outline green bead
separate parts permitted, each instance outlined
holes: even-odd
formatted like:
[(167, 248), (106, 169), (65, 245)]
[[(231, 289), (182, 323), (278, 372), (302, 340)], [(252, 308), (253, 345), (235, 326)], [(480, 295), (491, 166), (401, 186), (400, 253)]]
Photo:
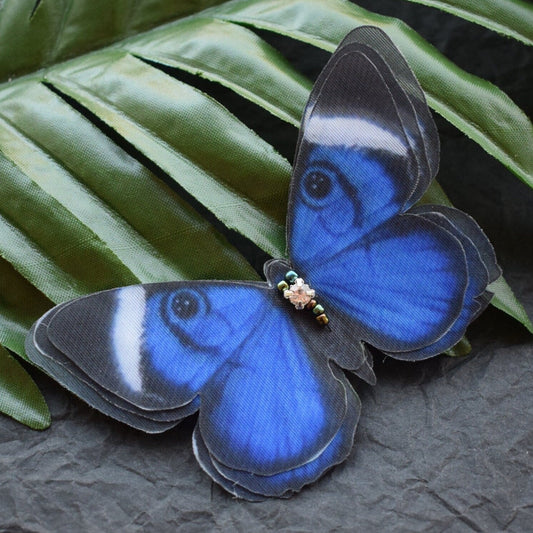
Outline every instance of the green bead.
[(313, 308), (313, 312), (315, 315), (319, 315), (323, 313), (324, 313), (324, 309), (322, 305), (318, 304)]
[(288, 289), (289, 287), (288, 283), (286, 281), (282, 280), (277, 285), (278, 290), (282, 292)]
[(287, 272), (285, 278), (290, 282), (294, 281), (298, 276), (297, 273), (291, 270)]

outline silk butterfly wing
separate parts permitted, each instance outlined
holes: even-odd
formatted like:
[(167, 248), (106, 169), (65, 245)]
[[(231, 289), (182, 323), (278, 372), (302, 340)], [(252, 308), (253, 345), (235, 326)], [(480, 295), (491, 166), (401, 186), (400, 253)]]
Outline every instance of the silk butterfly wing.
[[(452, 208), (413, 208), (437, 172), (439, 145), (434, 123), (417, 80), (401, 55), (385, 34), (376, 28), (364, 27), (354, 31), (343, 41), (317, 80), (305, 111), (299, 139), (288, 215), (288, 238), (291, 260), (296, 270), (310, 281), (322, 300), (351, 324), (353, 335), (396, 358), (413, 360), (431, 357), (449, 348), (460, 339), (469, 323), (487, 304), (491, 297), (486, 286), (500, 275), (490, 243), (470, 217)], [(478, 249), (485, 250), (483, 258)]]
[[(360, 410), (359, 401), (351, 385), (337, 366), (329, 361), (338, 347), (334, 335), (327, 340), (320, 335), (321, 329), (296, 313), (287, 313), (287, 306), (272, 283), (196, 282), (176, 282), (125, 287), (91, 295), (57, 306), (35, 323), (27, 341), (27, 350), (31, 359), (80, 397), (104, 413), (146, 432), (165, 431), (190, 414), (199, 411), (197, 427), (194, 433), (194, 450), (202, 468), (232, 494), (254, 500), (270, 496), (287, 496), (318, 478), (323, 472), (344, 459), (350, 451)], [(268, 265), (267, 274), (288, 270), (286, 264), (275, 262)]]

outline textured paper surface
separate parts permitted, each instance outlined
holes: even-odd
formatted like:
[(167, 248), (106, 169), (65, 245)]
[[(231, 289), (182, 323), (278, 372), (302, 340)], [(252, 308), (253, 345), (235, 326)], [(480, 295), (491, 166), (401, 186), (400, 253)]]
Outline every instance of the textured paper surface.
[(353, 530), (422, 531), (430, 530), (483, 531), (526, 531), (533, 518), (531, 507), (533, 501), (531, 453), (532, 441), (533, 342), (519, 327), (495, 312), (487, 312), (472, 328), (473, 355), (462, 360), (443, 358), (414, 364), (389, 361), (377, 366), (378, 386), (359, 386), (363, 409), (353, 452), (346, 462), (288, 501), (274, 500), (256, 504), (237, 501), (212, 482), (198, 467), (190, 446), (193, 423), (188, 422), (162, 435), (145, 435), (98, 414), (48, 380), (42, 379), (54, 421), (51, 430), (43, 433), (32, 432), (6, 418), (0, 419), (0, 531), (168, 531), (254, 530), (305, 531)]

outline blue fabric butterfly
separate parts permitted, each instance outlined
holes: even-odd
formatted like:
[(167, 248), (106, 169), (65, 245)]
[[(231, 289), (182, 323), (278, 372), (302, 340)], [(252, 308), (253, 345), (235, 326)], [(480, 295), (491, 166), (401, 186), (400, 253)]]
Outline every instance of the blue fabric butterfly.
[[(209, 281), (164, 283), (124, 287), (91, 295), (54, 307), (35, 324), (27, 339), (27, 353), (35, 363), (95, 408), (129, 425), (148, 432), (163, 432), (194, 412), (200, 413), (193, 435), (194, 452), (202, 468), (228, 492), (248, 500), (289, 496), (346, 458), (351, 449), (361, 404), (342, 368), (373, 384), (375, 380), (367, 345), (403, 360), (421, 360), (443, 352), (460, 340), (468, 324), (488, 305), (491, 295), (486, 287), (500, 275), (492, 247), (476, 223), (467, 214), (443, 206), (415, 206), (437, 171), (439, 146), (436, 129), (419, 85), (400, 53), (380, 29), (365, 26), (349, 33), (316, 81), (304, 113), (290, 195), (287, 225), (290, 263), (276, 259), (265, 264), (266, 283)], [(315, 311), (300, 311), (290, 306), (288, 298)], [(318, 305), (312, 298), (315, 289)]]

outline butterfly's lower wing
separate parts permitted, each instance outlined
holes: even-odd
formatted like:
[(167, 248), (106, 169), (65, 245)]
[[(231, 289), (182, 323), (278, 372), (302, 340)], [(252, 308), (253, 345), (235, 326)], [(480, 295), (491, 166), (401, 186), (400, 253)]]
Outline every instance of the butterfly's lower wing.
[(410, 212), (417, 214), (438, 214), (440, 219), (445, 218), (453, 227), (454, 234), (458, 236), (462, 242), (466, 239), (473, 244), (487, 272), (487, 280), (488, 284), (492, 283), (498, 279), (502, 273), (501, 269), (498, 264), (494, 249), (492, 245), (475, 220), (467, 214), (455, 208), (441, 205), (422, 205), (411, 209)]
[[(276, 494), (293, 491), (314, 480), (325, 470), (344, 459), (350, 449), (359, 413), (358, 403), (349, 384), (330, 364), (320, 342), (312, 342), (321, 329), (314, 329), (305, 337), (276, 290), (266, 284), (211, 282), (179, 282), (126, 287), (92, 295), (58, 306), (37, 323), (28, 339), (28, 354), (33, 360), (84, 400), (110, 416), (146, 431), (163, 431), (197, 408), (200, 412), (196, 433), (214, 461), (233, 471), (245, 472), (251, 476), (276, 477)], [(271, 492), (241, 480), (243, 494), (247, 491), (260, 497)], [(297, 473), (284, 478), (281, 474), (292, 471)], [(304, 468), (321, 455), (321, 461)]]
[(475, 221), (468, 215), (454, 208), (439, 206), (424, 205), (413, 209), (413, 213), (440, 226), (459, 240), (464, 250), (468, 274), (468, 280), (463, 300), (462, 308), (458, 317), (443, 335), (433, 343), (419, 349), (403, 352), (390, 353), (394, 358), (414, 361), (424, 359), (443, 352), (456, 344), (463, 336), (467, 327), (487, 306), (492, 298), (492, 293), (486, 288), (501, 275), (501, 271), (497, 264), (493, 248)]
[(352, 387), (341, 370), (333, 366), (332, 370), (344, 389), (346, 395), (347, 407), (343, 421), (333, 438), (318, 454), (302, 465), (276, 474), (264, 475), (254, 473), (229, 467), (221, 462), (210, 452), (197, 428), (193, 436), (195, 454), (203, 468), (227, 490), (237, 496), (249, 499), (260, 499), (264, 496), (287, 497), (300, 490), (303, 485), (317, 479), (327, 470), (344, 459), (348, 455), (353, 443), (354, 429), (358, 420), (360, 409), (360, 402)]
[(456, 237), (432, 221), (415, 215), (405, 214), (382, 225), (363, 239), (323, 262), (320, 267), (311, 271), (312, 278), (321, 291), (321, 297), (336, 308), (341, 310), (352, 319), (354, 335), (387, 352), (408, 351), (424, 347), (442, 337), (460, 315), (468, 280), (467, 260), (462, 245)]
[(499, 276), (499, 272), (489, 241), (469, 216), (455, 209), (433, 206), (424, 206), (397, 217), (381, 225), (364, 238), (321, 264), (311, 275), (326, 301), (339, 309), (353, 321), (354, 335), (396, 358), (411, 360), (425, 359), (448, 349), (461, 339), (468, 325), (490, 301), (489, 283)]
[(327, 362), (327, 354), (311, 352), (305, 339), (301, 339), (297, 329), (283, 324), (283, 318), (289, 310), (282, 300), (283, 309), (273, 308), (258, 321), (261, 327), (250, 333), (239, 346), (238, 356), (222, 366), (203, 391), (199, 423), (200, 431), (211, 454), (221, 463), (233, 469), (243, 470), (259, 475), (273, 475), (301, 466), (330, 444), (345, 417), (347, 402), (345, 387), (334, 375)]

